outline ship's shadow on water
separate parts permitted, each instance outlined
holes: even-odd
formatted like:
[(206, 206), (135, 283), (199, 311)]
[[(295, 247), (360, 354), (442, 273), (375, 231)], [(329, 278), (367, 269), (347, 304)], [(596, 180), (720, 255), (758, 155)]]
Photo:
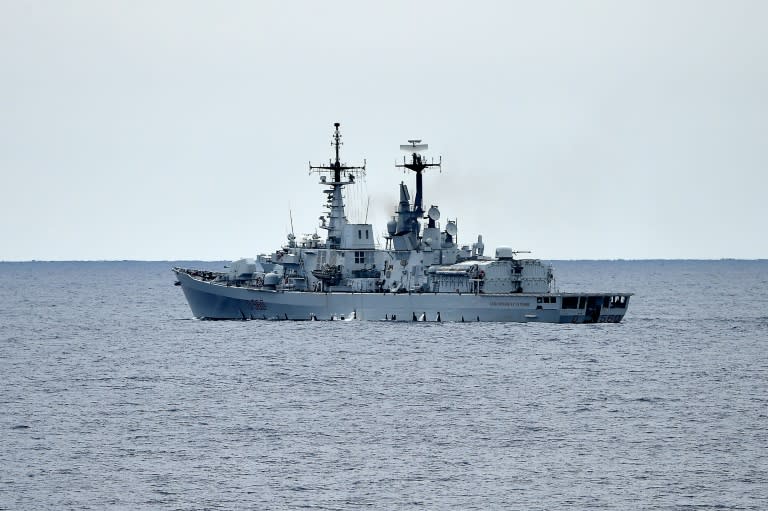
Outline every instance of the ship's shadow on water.
[(623, 323), (586, 325), (529, 323), (345, 321), (192, 321), (192, 316), (168, 268), (180, 263), (0, 263), (0, 355), (1, 507), (11, 509), (362, 509), (733, 509), (760, 510), (768, 500), (768, 458), (765, 450), (768, 397), (768, 353), (766, 349), (768, 262), (559, 262), (559, 287), (622, 287), (636, 293)]

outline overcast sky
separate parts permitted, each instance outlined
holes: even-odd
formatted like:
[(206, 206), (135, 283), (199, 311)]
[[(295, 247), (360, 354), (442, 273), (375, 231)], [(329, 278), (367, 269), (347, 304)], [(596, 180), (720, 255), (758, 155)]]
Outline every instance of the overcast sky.
[(482, 233), (487, 249), (511, 245), (543, 259), (768, 258), (768, 31), (768, 2), (760, 1), (464, 1), (217, 1), (0, 1), (0, 260), (121, 259), (234, 259), (276, 249), (289, 231), (291, 210), (296, 233), (314, 233), (325, 197), (306, 165), (329, 160), (332, 122), (342, 122), (344, 159), (353, 164), (367, 158), (367, 181), (349, 194), (350, 221), (372, 220), (380, 234), (397, 201), (399, 181), (414, 179), (394, 168), (399, 144), (416, 137), (430, 144), (430, 155), (443, 157), (443, 173), (431, 171), (425, 176), (425, 204), (439, 204), (443, 219), (458, 218), (460, 242), (470, 242)]

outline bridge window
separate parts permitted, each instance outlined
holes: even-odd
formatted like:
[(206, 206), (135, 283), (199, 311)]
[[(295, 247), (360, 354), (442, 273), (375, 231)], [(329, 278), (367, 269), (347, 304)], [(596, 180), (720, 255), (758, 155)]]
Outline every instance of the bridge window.
[(367, 254), (363, 251), (355, 251), (354, 254), (354, 260), (355, 264), (365, 264), (365, 254)]

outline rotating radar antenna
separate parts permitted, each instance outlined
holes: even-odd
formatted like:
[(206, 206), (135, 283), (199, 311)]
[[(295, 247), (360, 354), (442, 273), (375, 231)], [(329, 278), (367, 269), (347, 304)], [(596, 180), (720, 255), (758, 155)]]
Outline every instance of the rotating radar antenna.
[(420, 139), (408, 139), (409, 144), (400, 145), (400, 149), (407, 152), (411, 153), (416, 152), (423, 151), (428, 149), (428, 144), (421, 144), (422, 140)]

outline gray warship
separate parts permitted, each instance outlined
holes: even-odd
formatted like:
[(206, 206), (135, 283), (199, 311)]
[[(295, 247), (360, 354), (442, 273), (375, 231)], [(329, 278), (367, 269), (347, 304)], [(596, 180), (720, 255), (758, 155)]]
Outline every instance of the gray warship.
[(470, 245), (458, 245), (457, 220), (447, 220), (442, 226), (440, 211), (436, 204), (424, 209), (423, 173), (429, 168), (440, 168), (442, 161), (427, 160), (422, 154), (429, 147), (417, 139), (399, 147), (408, 153), (398, 166), (415, 174), (415, 195), (412, 201), (407, 184), (399, 184), (399, 206), (386, 226), (385, 247), (377, 246), (372, 224), (349, 222), (345, 213), (344, 189), (366, 174), (366, 166), (349, 166), (342, 162), (340, 156), (341, 139), (340, 124), (335, 122), (332, 142), (336, 157), (324, 165), (309, 165), (310, 173), (317, 173), (326, 198), (326, 208), (318, 227), (327, 232), (324, 239), (316, 233), (298, 238), (291, 232), (286, 244), (274, 252), (232, 262), (221, 272), (175, 267), (173, 271), (195, 318), (215, 320), (335, 320), (488, 322), (619, 323), (625, 315), (632, 292), (560, 292), (554, 288), (553, 267), (539, 260), (520, 257), (524, 252), (505, 247), (496, 248), (494, 257), (486, 256), (481, 235)]

